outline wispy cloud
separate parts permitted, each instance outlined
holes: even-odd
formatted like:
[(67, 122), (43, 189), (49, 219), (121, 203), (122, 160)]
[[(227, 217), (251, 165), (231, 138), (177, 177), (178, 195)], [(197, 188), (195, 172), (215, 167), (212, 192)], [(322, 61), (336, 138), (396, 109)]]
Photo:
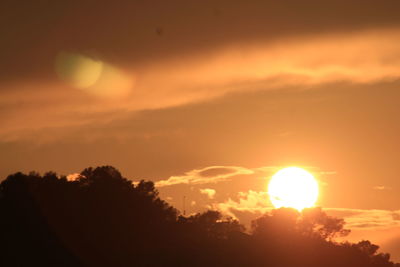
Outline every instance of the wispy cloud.
[(359, 209), (337, 208), (324, 208), (325, 211), (338, 217), (342, 217), (346, 222), (346, 226), (351, 229), (366, 229), (370, 230), (377, 229), (382, 229), (396, 227), (400, 227), (400, 210), (392, 211), (388, 210), (370, 209)]
[(172, 176), (166, 180), (162, 180), (155, 182), (155, 187), (160, 187), (176, 185), (181, 184), (205, 184), (216, 183), (229, 180), (232, 177), (240, 175), (249, 175), (254, 173), (254, 171), (243, 167), (231, 166), (213, 166), (200, 169), (196, 169), (188, 172), (181, 176)]

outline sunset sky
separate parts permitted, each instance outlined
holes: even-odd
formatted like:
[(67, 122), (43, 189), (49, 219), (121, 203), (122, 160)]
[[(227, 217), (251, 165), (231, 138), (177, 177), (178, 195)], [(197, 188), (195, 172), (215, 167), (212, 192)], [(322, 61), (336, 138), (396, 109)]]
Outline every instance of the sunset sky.
[(187, 214), (210, 208), (215, 209), (246, 223), (272, 208), (267, 192), (268, 181), (275, 172), (286, 166), (299, 166), (311, 172), (319, 182), (320, 194), (317, 205), (323, 207), (329, 214), (344, 218), (352, 231), (349, 240), (368, 239), (380, 245), (383, 251), (391, 253), (395, 261), (400, 259), (400, 0), (328, 1), (307, 0), (303, 1), (138, 1), (27, 1), (22, 4), (7, 0), (1, 2), (0, 15), (1, 34), (0, 51), (0, 180), (17, 171), (54, 171), (66, 175), (76, 173), (89, 166), (112, 165), (119, 169), (124, 176), (135, 181), (142, 179), (154, 181), (163, 198), (182, 211), (184, 195)]

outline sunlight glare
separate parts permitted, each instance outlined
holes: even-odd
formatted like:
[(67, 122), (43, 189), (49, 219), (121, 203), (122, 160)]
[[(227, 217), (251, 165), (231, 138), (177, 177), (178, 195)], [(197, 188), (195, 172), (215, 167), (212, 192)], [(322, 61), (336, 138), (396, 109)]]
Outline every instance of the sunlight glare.
[(268, 186), (268, 193), (272, 203), (275, 208), (288, 207), (293, 208), (299, 211), (303, 210), (305, 208), (313, 207), (317, 200), (319, 191), (318, 188), (318, 184), (313, 175), (303, 169), (296, 167), (289, 167), (281, 170), (272, 176)]

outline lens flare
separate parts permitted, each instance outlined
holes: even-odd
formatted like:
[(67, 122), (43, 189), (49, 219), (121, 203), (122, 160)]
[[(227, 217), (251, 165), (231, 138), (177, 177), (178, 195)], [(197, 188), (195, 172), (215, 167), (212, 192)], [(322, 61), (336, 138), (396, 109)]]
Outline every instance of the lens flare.
[(94, 59), (84, 55), (71, 53), (61, 52), (56, 59), (56, 72), (60, 78), (60, 79), (74, 87), (95, 96), (107, 98), (122, 97), (129, 95), (134, 85), (134, 79), (133, 75), (128, 75), (118, 68), (103, 61)]
[(86, 88), (92, 86), (97, 82), (101, 75), (103, 67), (103, 63), (102, 62), (79, 54), (75, 54), (62, 52), (57, 56), (56, 61), (56, 71), (59, 77), (73, 86), (81, 89)]

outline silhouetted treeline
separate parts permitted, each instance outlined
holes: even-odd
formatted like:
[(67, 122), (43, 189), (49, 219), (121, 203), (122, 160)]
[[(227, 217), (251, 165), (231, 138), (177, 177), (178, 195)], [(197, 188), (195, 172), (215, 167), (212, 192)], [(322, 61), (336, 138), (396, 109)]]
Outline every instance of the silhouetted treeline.
[(305, 210), (301, 214), (294, 210), (288, 209), (275, 210), (253, 221), (251, 228), (247, 233), (243, 226), (236, 220), (225, 218), (217, 211), (208, 211), (188, 217), (179, 216), (178, 211), (159, 198), (153, 183), (142, 181), (136, 185), (129, 180), (122, 177), (118, 170), (109, 166), (94, 168), (86, 168), (74, 181), (68, 181), (66, 177), (50, 172), (42, 176), (36, 173), (24, 174), (18, 173), (8, 176), (0, 185), (0, 223), (1, 229), (0, 266), (277, 266), (342, 266), (347, 267), (400, 266), (391, 262), (388, 254), (377, 253), (378, 247), (365, 240), (356, 244), (335, 242), (335, 237), (349, 234), (344, 228), (343, 220), (328, 216), (319, 208)]

